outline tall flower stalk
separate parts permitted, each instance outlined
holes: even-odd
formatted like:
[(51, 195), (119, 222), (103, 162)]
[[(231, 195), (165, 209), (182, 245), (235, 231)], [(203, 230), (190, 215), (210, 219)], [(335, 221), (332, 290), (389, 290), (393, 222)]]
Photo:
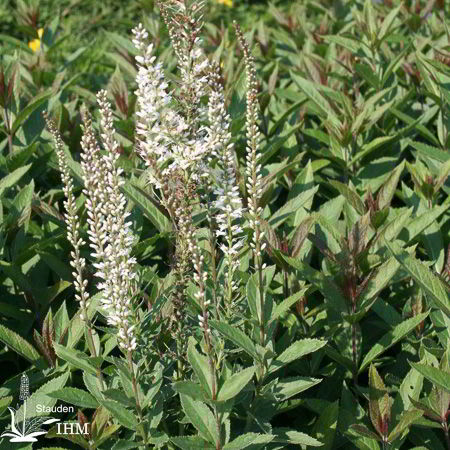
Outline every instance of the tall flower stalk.
[(257, 124), (258, 120), (258, 104), (257, 100), (258, 86), (254, 59), (250, 52), (249, 47), (238, 24), (234, 22), (237, 38), (243, 52), (246, 72), (247, 84), (247, 94), (246, 99), (247, 103), (246, 122), (247, 134), (246, 177), (246, 184), (248, 196), (248, 207), (250, 227), (253, 231), (252, 239), (250, 244), (253, 254), (255, 269), (258, 274), (258, 282), (260, 306), (260, 344), (265, 348), (266, 340), (264, 308), (263, 269), (264, 269), (262, 253), (266, 246), (266, 243), (261, 243), (265, 233), (261, 229), (261, 219), (262, 207), (258, 207), (263, 189), (262, 184), (261, 164), (259, 163), (260, 155), (259, 149), (260, 135)]
[[(89, 199), (86, 203), (88, 217), (90, 244), (94, 251), (92, 255), (98, 260), (93, 265), (98, 271), (94, 274), (102, 280), (97, 286), (102, 292), (101, 301), (107, 313), (107, 323), (117, 328), (117, 336), (118, 344), (126, 356), (131, 377), (137, 412), (142, 423), (143, 417), (135, 367), (132, 355), (137, 346), (135, 309), (133, 302), (137, 294), (139, 280), (135, 268), (136, 260), (131, 255), (134, 238), (131, 229), (131, 222), (126, 220), (130, 213), (126, 211), (127, 201), (120, 189), (125, 182), (121, 176), (123, 170), (117, 166), (119, 155), (119, 143), (115, 140), (111, 107), (106, 92), (102, 90), (97, 96), (101, 118), (101, 140), (107, 152), (102, 155), (98, 147), (90, 119), (84, 113), (84, 135), (82, 140), (85, 193)], [(142, 434), (146, 442), (146, 432)]]
[(238, 285), (233, 279), (234, 274), (239, 265), (238, 254), (243, 245), (242, 229), (238, 222), (242, 218), (243, 208), (236, 177), (234, 149), (231, 140), (231, 123), (230, 116), (226, 113), (223, 88), (220, 82), (218, 67), (213, 67), (210, 77), (211, 92), (208, 103), (209, 135), (211, 151), (211, 155), (218, 157), (219, 172), (216, 181), (217, 187), (213, 190), (216, 197), (215, 206), (219, 212), (215, 218), (218, 228), (215, 232), (216, 242), (223, 238), (224, 242), (219, 245), (225, 257), (224, 262), (226, 269), (224, 288), (224, 306), (228, 314), (231, 315), (233, 301)]
[[(86, 243), (80, 236), (79, 230), (80, 224), (78, 219), (75, 198), (73, 191), (73, 182), (64, 151), (64, 145), (59, 132), (53, 120), (51, 120), (47, 113), (43, 113), (46, 121), (47, 127), (53, 138), (63, 185), (63, 189), (66, 199), (63, 203), (65, 210), (64, 217), (67, 227), (67, 237), (73, 248), (70, 254), (71, 258), (70, 265), (75, 269), (72, 273), (76, 292), (75, 297), (80, 303), (80, 318), (85, 322), (87, 333), (87, 341), (90, 353), (94, 357), (98, 356), (94, 341), (94, 334), (96, 333), (91, 322), (89, 312), (90, 300), (88, 291), (86, 289), (88, 282), (83, 276), (83, 271), (86, 265), (85, 258), (81, 257), (80, 249)], [(100, 369), (97, 369), (97, 377), (103, 389), (103, 378)]]
[(174, 270), (176, 281), (172, 299), (174, 307), (174, 315), (172, 323), (176, 324), (175, 335), (178, 357), (178, 379), (182, 377), (184, 318), (185, 291), (192, 266), (192, 256), (189, 249), (189, 237), (185, 234), (183, 221), (186, 214), (198, 198), (198, 189), (202, 182), (202, 175), (205, 171), (205, 162), (210, 150), (207, 128), (202, 124), (206, 119), (206, 109), (200, 101), (208, 88), (208, 79), (206, 75), (209, 63), (200, 46), (200, 41), (197, 35), (201, 26), (198, 16), (201, 12), (201, 4), (188, 5), (186, 1), (177, 5), (177, 10), (169, 9), (165, 4), (159, 3), (162, 15), (168, 28), (177, 59), (182, 81), (177, 91), (169, 91), (164, 76), (161, 63), (156, 63), (156, 58), (152, 55), (153, 46), (147, 44), (148, 34), (141, 24), (133, 30), (134, 37), (133, 42), (139, 52), (136, 58), (138, 72), (136, 80), (138, 87), (136, 92), (138, 109), (136, 130), (137, 140), (136, 150), (148, 166), (148, 178), (154, 190), (159, 191), (162, 204), (170, 215), (176, 234)]

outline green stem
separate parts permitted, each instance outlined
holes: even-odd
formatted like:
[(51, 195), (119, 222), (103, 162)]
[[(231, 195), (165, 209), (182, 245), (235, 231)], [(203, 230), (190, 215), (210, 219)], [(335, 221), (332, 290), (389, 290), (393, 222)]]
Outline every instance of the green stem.
[(147, 434), (143, 420), (142, 408), (141, 407), (139, 395), (139, 389), (138, 391), (136, 376), (132, 359), (132, 354), (131, 350), (127, 350), (127, 359), (132, 379), (132, 387), (135, 399), (136, 408), (139, 418), (141, 424), (143, 428), (142, 432), (142, 436), (144, 440), (144, 444), (147, 445)]
[(10, 155), (13, 151), (13, 147), (11, 130), (9, 118), (6, 106), (4, 109), (4, 114), (5, 126), (7, 133), (8, 143), (9, 153)]
[(445, 420), (441, 422), (442, 427), (444, 432), (446, 441), (447, 449), (450, 450), (450, 439), (448, 426), (446, 418)]
[[(83, 314), (85, 318), (86, 316), (87, 336), (88, 346), (92, 357), (97, 357), (97, 352), (95, 348), (95, 344), (94, 342), (92, 325), (89, 319), (88, 318), (87, 312), (87, 308), (84, 308)], [(96, 374), (100, 385), (100, 391), (103, 391), (104, 387), (104, 382), (101, 370), (101, 368), (97, 368), (96, 370)]]

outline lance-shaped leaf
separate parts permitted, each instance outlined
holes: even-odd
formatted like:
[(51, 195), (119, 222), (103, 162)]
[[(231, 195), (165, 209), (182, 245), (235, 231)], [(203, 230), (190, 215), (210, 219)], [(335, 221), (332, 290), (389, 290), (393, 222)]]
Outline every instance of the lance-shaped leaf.
[(156, 201), (143, 190), (140, 186), (127, 182), (122, 188), (126, 196), (136, 204), (153, 224), (160, 232), (169, 232), (173, 229), (170, 220)]
[(240, 330), (231, 326), (227, 323), (221, 322), (214, 320), (210, 320), (209, 323), (210, 325), (225, 337), (233, 342), (237, 346), (246, 352), (251, 357), (258, 361), (261, 359), (258, 353), (255, 345), (247, 335)]
[(410, 398), (411, 403), (418, 409), (422, 411), (426, 417), (427, 417), (432, 420), (439, 422), (441, 421), (441, 419), (440, 415), (429, 406), (429, 405), (419, 401), (417, 401), (412, 398)]
[(386, 181), (381, 187), (377, 195), (377, 205), (380, 210), (387, 206), (390, 206), (391, 202), (396, 190), (398, 182), (403, 171), (405, 164), (403, 160), (390, 174)]
[(317, 379), (308, 377), (293, 377), (291, 378), (285, 378), (279, 381), (276, 385), (276, 389), (275, 396), (279, 402), (285, 401), (291, 397), (312, 387), (316, 385), (322, 381), (321, 379)]
[(218, 441), (218, 437), (217, 432), (215, 419), (210, 409), (204, 403), (194, 400), (188, 396), (180, 394), (181, 404), (183, 410), (187, 418), (197, 430), (202, 438), (211, 443), (214, 444)]
[(269, 367), (268, 374), (272, 373), (283, 367), (293, 361), (300, 358), (305, 355), (316, 351), (326, 345), (327, 341), (324, 341), (316, 339), (304, 339), (296, 341), (292, 344), (285, 350), (275, 359), (274, 359)]
[(175, 445), (183, 450), (216, 450), (216, 445), (206, 442), (202, 437), (198, 436), (178, 436), (170, 439)]
[(251, 445), (259, 445), (268, 443), (273, 440), (274, 436), (270, 434), (261, 434), (255, 433), (249, 432), (251, 433), (246, 433), (239, 436), (231, 442), (230, 442), (223, 447), (223, 450), (240, 450), (248, 447)]
[(191, 337), (189, 340), (187, 356), (188, 360), (192, 367), (196, 375), (199, 380), (201, 386), (209, 398), (212, 399), (212, 389), (213, 381), (211, 377), (211, 371), (209, 366), (208, 359), (203, 355), (198, 352), (195, 347), (195, 340)]
[(319, 289), (327, 301), (328, 305), (340, 313), (348, 311), (348, 309), (346, 300), (341, 291), (334, 281), (329, 277), (325, 276), (322, 272), (316, 270), (307, 264), (293, 258), (280, 254), (285, 261), (291, 266), (299, 270), (300, 274), (305, 277), (315, 286)]
[(367, 428), (365, 425), (361, 424), (353, 424), (350, 426), (350, 430), (354, 431), (356, 433), (361, 436), (376, 440), (377, 441), (381, 441), (381, 438), (375, 433)]
[(367, 305), (371, 304), (371, 301), (375, 300), (378, 293), (386, 287), (397, 271), (400, 265), (400, 263), (394, 259), (396, 258), (391, 257), (382, 264), (377, 270), (375, 275), (369, 279), (366, 287), (359, 298), (359, 302), (360, 308), (364, 308)]
[(399, 341), (415, 328), (420, 323), (427, 317), (430, 311), (420, 314), (408, 319), (394, 327), (391, 331), (387, 332), (371, 349), (366, 355), (358, 372), (360, 373), (376, 358)]
[[(97, 373), (96, 366), (92, 364), (95, 360), (93, 358), (89, 358), (83, 353), (56, 343), (54, 341), (53, 345), (56, 353), (58, 357), (68, 362), (74, 366), (92, 375), (96, 375)], [(95, 362), (98, 368), (101, 363), (99, 358), (96, 358)]]
[(430, 381), (436, 386), (450, 393), (450, 375), (449, 373), (437, 368), (424, 364), (409, 362), (409, 364)]
[(369, 410), (372, 423), (374, 427), (382, 438), (384, 440), (386, 439), (388, 432), (388, 426), (390, 419), (391, 401), (386, 388), (382, 379), (378, 373), (374, 365), (371, 365), (369, 371)]
[(338, 419), (339, 411), (339, 401), (337, 400), (331, 404), (323, 410), (314, 426), (312, 434), (316, 436), (316, 438), (324, 443), (322, 450), (332, 450), (335, 444), (335, 437)]
[(419, 418), (423, 415), (423, 411), (414, 409), (412, 410), (404, 411), (400, 418), (399, 422), (397, 424), (391, 432), (388, 437), (388, 442), (392, 442), (398, 438), (403, 433)]
[(40, 368), (42, 369), (46, 368), (46, 365), (35, 348), (27, 341), (19, 335), (14, 332), (8, 328), (0, 324), (0, 341), (2, 342), (12, 349), (12, 350)]
[(293, 72), (290, 72), (291, 79), (295, 82), (309, 99), (318, 109), (321, 116), (330, 120), (335, 126), (339, 126), (340, 122), (329, 102), (316, 88), (320, 86), (299, 76)]
[(280, 317), (287, 311), (288, 311), (290, 307), (299, 301), (305, 294), (309, 287), (304, 287), (298, 291), (282, 301), (281, 303), (277, 304), (271, 315), (270, 321), (276, 320)]
[(319, 447), (323, 445), (323, 443), (312, 437), (304, 433), (295, 430), (291, 430), (287, 428), (275, 428), (271, 431), (274, 435), (273, 443), (274, 442), (300, 445), (304, 446)]
[(256, 368), (254, 366), (242, 370), (234, 374), (226, 380), (220, 388), (217, 397), (217, 401), (226, 401), (231, 399), (235, 397), (249, 382), (253, 376), (255, 372)]
[(363, 215), (365, 211), (364, 203), (358, 194), (353, 190), (346, 185), (338, 181), (334, 180), (330, 182), (333, 187), (337, 189), (340, 194), (343, 195), (353, 208), (361, 215)]
[(138, 425), (137, 419), (133, 413), (117, 402), (112, 400), (100, 400), (100, 402), (108, 411), (121, 425), (131, 430), (135, 430)]
[(385, 243), (393, 255), (421, 287), (426, 293), (430, 301), (433, 302), (436, 307), (450, 316), (450, 302), (448, 293), (445, 286), (441, 280), (435, 275), (422, 263), (409, 254), (394, 243), (385, 241)]
[(311, 228), (316, 221), (315, 216), (309, 216), (301, 222), (296, 228), (292, 237), (290, 241), (291, 252), (291, 256), (295, 258), (298, 256), (301, 249), (306, 239)]
[(70, 387), (67, 387), (54, 391), (46, 395), (63, 401), (69, 404), (87, 408), (92, 408), (96, 409), (99, 405), (95, 398), (87, 392), (81, 389)]

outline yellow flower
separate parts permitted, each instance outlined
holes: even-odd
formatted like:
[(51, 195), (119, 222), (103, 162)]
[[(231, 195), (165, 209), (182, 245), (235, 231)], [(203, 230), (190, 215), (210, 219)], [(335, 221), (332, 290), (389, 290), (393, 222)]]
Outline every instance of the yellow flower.
[(43, 28), (39, 28), (41, 29), (38, 29), (37, 33), (39, 37), (38, 39), (35, 39), (29, 42), (28, 45), (30, 49), (34, 52), (38, 51), (40, 48), (41, 42), (40, 38), (41, 39), (44, 33), (44, 29)]
[(233, 1), (231, 0), (215, 0), (218, 2), (216, 3), (227, 5), (225, 6), (232, 7), (233, 5)]

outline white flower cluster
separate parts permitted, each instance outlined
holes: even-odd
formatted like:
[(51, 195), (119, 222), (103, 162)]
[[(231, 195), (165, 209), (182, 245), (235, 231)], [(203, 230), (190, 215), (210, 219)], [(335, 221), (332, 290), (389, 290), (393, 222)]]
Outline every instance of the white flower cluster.
[(93, 265), (97, 270), (95, 275), (103, 280), (97, 286), (102, 292), (102, 302), (108, 312), (108, 323), (118, 328), (118, 342), (120, 347), (128, 351), (136, 349), (136, 338), (134, 333), (132, 300), (135, 294), (137, 283), (137, 275), (134, 269), (136, 260), (130, 256), (133, 242), (133, 236), (131, 230), (131, 222), (126, 222), (126, 218), (131, 214), (126, 212), (126, 198), (120, 191), (120, 187), (125, 183), (120, 174), (124, 171), (116, 166), (119, 157), (118, 144), (115, 140), (110, 104), (107, 100), (105, 91), (100, 91), (97, 97), (101, 115), (102, 141), (108, 151), (105, 155), (101, 155), (89, 120), (85, 120), (85, 128), (82, 143), (83, 152), (82, 157), (82, 165), (84, 176), (85, 188), (84, 192), (87, 197), (86, 206), (88, 217), (90, 244), (94, 251), (92, 255), (99, 261)]
[(260, 245), (265, 233), (260, 231), (260, 220), (262, 213), (262, 207), (258, 206), (263, 191), (261, 170), (262, 166), (259, 162), (261, 155), (258, 150), (261, 138), (261, 134), (257, 127), (258, 119), (258, 104), (257, 100), (258, 86), (254, 60), (247, 43), (237, 23), (235, 23), (235, 27), (237, 36), (244, 55), (247, 84), (247, 93), (246, 97), (247, 105), (246, 123), (247, 135), (246, 173), (247, 179), (246, 184), (249, 199), (248, 204), (248, 208), (250, 217), (249, 224), (254, 231), (250, 246), (257, 257), (261, 257), (261, 251), (265, 249), (265, 244)]
[(75, 198), (73, 192), (73, 184), (63, 147), (63, 143), (58, 130), (52, 120), (50, 120), (47, 114), (44, 114), (47, 126), (54, 139), (59, 168), (63, 185), (63, 189), (66, 199), (63, 203), (65, 209), (64, 218), (67, 225), (67, 237), (74, 249), (70, 252), (71, 258), (70, 265), (76, 270), (72, 273), (76, 291), (75, 297), (80, 303), (81, 312), (80, 316), (82, 320), (88, 321), (87, 312), (89, 305), (89, 295), (86, 289), (88, 281), (83, 279), (82, 272), (85, 267), (86, 263), (85, 259), (80, 256), (80, 249), (85, 243), (79, 235), (79, 222), (77, 216)]
[[(146, 41), (148, 37), (147, 32), (140, 23), (133, 31), (134, 37), (133, 42), (140, 53), (136, 58), (138, 66), (138, 72), (136, 80), (138, 87), (136, 92), (138, 105), (136, 134), (138, 139), (138, 151), (148, 166), (152, 167), (155, 162), (162, 163), (170, 159), (171, 163), (161, 174), (168, 177), (174, 171), (179, 169), (184, 170), (191, 169), (193, 181), (198, 178), (197, 168), (199, 162), (209, 150), (205, 129), (199, 128), (194, 130), (188, 119), (176, 111), (172, 104), (174, 100), (171, 94), (167, 92), (168, 85), (165, 81), (161, 63), (155, 64), (155, 58), (152, 54), (153, 48), (152, 44), (147, 46)], [(154, 173), (150, 175), (150, 180), (156, 188), (161, 188), (161, 182)], [(192, 76), (203, 70), (205, 61), (194, 66)], [(194, 63), (200, 59), (199, 54), (200, 49), (196, 48), (192, 53)], [(200, 94), (202, 82), (197, 78), (197, 83), (194, 87), (197, 92), (196, 97)]]
[(214, 191), (217, 196), (215, 206), (219, 211), (216, 217), (218, 228), (215, 233), (217, 240), (222, 236), (226, 242), (219, 245), (225, 256), (224, 262), (228, 267), (225, 284), (228, 290), (228, 296), (229, 302), (238, 285), (232, 280), (235, 271), (239, 266), (238, 254), (243, 245), (243, 240), (240, 236), (243, 230), (237, 221), (242, 218), (244, 210), (239, 192), (239, 187), (237, 183), (233, 147), (230, 130), (231, 126), (230, 116), (226, 113), (223, 88), (219, 81), (217, 67), (213, 73), (212, 71), (210, 84), (212, 89), (208, 104), (208, 117), (210, 125), (208, 132), (211, 154), (218, 158), (218, 164), (221, 170), (216, 180), (217, 186)]

